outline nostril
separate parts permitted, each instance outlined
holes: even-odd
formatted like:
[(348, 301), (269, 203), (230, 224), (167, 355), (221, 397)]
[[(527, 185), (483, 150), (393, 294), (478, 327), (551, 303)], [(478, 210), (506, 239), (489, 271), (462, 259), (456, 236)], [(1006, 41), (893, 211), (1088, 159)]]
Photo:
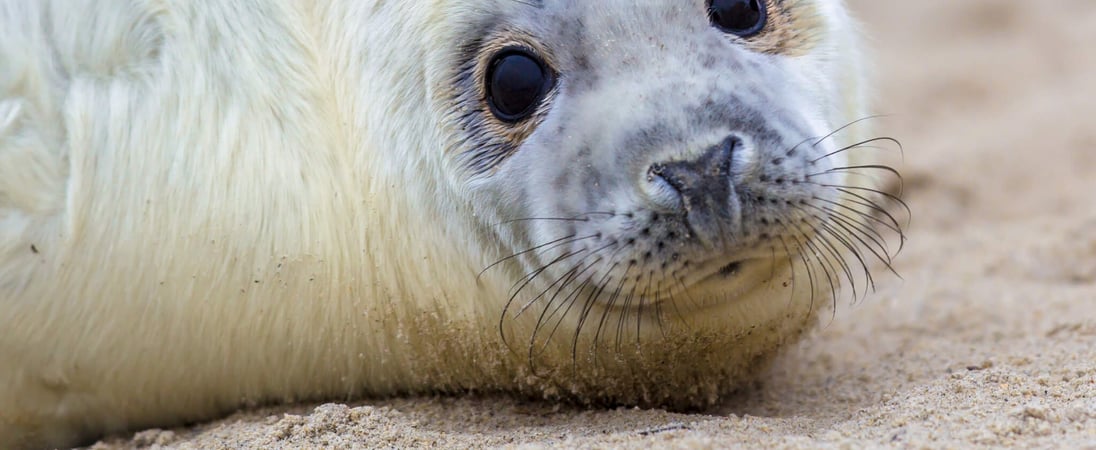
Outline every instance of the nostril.
[(653, 164), (648, 168), (647, 175), (648, 186), (650, 187), (649, 193), (656, 204), (659, 204), (671, 210), (678, 210), (683, 206), (682, 187), (680, 183), (675, 184), (672, 180), (672, 178), (665, 175), (666, 169), (666, 165), (662, 164)]
[(681, 172), (678, 166), (672, 164), (676, 163), (662, 164), (664, 163), (657, 163), (651, 165), (648, 171), (648, 178), (650, 181), (664, 185), (680, 194), (683, 191), (687, 189), (686, 181), (681, 179)]

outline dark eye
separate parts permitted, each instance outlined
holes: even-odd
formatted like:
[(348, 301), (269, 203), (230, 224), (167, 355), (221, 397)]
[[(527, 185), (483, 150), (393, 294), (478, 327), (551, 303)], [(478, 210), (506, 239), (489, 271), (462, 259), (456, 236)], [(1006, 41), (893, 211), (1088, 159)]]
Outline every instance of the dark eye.
[(766, 23), (767, 15), (766, 6), (764, 0), (708, 0), (708, 13), (711, 23), (724, 32), (734, 34), (740, 37), (749, 37), (757, 34), (763, 29)]
[(545, 66), (542, 60), (525, 49), (506, 49), (496, 55), (489, 67), (486, 80), (487, 100), (493, 114), (500, 120), (511, 123), (520, 121), (531, 115), (550, 89), (555, 77)]

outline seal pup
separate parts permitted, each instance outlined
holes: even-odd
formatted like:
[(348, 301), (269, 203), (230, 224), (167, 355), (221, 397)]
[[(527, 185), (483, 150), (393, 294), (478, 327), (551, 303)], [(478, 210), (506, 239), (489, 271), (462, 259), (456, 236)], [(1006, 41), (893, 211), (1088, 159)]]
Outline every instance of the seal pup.
[(75, 445), (112, 432), (206, 420), (249, 405), (429, 392), (502, 392), (585, 403), (690, 408), (708, 406), (753, 377), (773, 354), (808, 330), (842, 285), (870, 280), (865, 259), (890, 257), (880, 229), (901, 229), (878, 204), (875, 186), (882, 173), (854, 122), (866, 116), (860, 56), (853, 24), (840, 0), (539, 0), (341, 1), (223, 0), (183, 3), (138, 0), (0, 1), (0, 334), (0, 448)]

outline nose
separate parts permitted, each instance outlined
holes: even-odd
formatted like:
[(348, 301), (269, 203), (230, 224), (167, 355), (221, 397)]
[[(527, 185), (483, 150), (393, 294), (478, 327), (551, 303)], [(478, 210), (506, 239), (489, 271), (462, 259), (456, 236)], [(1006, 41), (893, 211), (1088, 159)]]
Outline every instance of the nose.
[(675, 203), (689, 215), (699, 213), (727, 217), (729, 213), (732, 190), (731, 170), (734, 152), (741, 144), (740, 138), (729, 136), (718, 144), (708, 148), (697, 158), (692, 160), (657, 163), (651, 165), (648, 171), (648, 177), (651, 182), (662, 184), (673, 190), (679, 201)]

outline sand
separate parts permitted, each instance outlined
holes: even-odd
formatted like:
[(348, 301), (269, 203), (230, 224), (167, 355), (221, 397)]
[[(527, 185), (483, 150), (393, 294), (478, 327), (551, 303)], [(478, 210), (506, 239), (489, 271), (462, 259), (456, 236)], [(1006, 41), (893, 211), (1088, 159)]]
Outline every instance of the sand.
[(184, 429), (150, 431), (109, 439), (93, 447), (104, 450), (140, 447), (197, 448), (549, 447), (804, 448), (974, 448), (979, 447), (1096, 448), (1096, 50), (1096, 3), (1091, 0), (1022, 1), (1016, 0), (926, 0), (905, 2), (860, 0), (850, 2), (873, 36), (879, 82), (877, 112), (891, 115), (877, 124), (879, 132), (899, 138), (905, 146), (906, 198), (914, 213), (908, 243), (895, 266), (902, 277), (880, 275), (877, 292), (854, 304), (844, 302), (816, 335), (784, 354), (764, 377), (765, 382), (707, 414), (681, 414), (637, 409), (587, 410), (501, 398), (425, 398), (304, 406), (243, 412), (218, 422)]

